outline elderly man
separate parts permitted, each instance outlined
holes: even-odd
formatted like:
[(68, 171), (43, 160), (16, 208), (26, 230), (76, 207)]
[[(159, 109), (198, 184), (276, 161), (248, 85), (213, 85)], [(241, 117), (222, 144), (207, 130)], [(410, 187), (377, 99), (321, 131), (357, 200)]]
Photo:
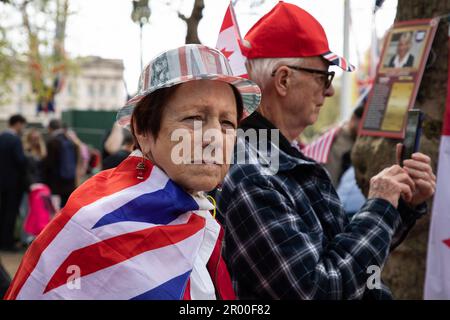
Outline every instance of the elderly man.
[[(269, 134), (263, 134), (270, 140), (259, 139), (256, 161), (235, 162), (217, 195), (219, 217), (225, 228), (225, 258), (228, 263), (237, 296), (242, 299), (380, 299), (392, 297), (388, 288), (379, 282), (378, 275), (388, 257), (389, 252), (403, 237), (418, 217), (426, 213), (425, 201), (434, 193), (435, 181), (427, 156), (417, 153), (401, 167), (397, 165), (387, 168), (371, 179), (368, 200), (349, 223), (326, 171), (317, 163), (306, 157), (296, 148), (295, 140), (305, 128), (315, 122), (326, 97), (334, 95), (334, 89), (331, 83), (334, 73), (327, 70), (330, 64), (338, 66), (347, 71), (354, 69), (344, 59), (330, 52), (324, 30), (314, 17), (295, 5), (280, 2), (254, 25), (246, 36), (249, 76), (263, 89), (262, 101), (258, 109), (240, 124), (243, 130), (255, 129), (259, 136), (269, 129), (279, 129), (279, 143)], [(255, 146), (240, 136), (236, 150), (255, 150)], [(268, 156), (279, 155), (277, 170), (267, 170)]]

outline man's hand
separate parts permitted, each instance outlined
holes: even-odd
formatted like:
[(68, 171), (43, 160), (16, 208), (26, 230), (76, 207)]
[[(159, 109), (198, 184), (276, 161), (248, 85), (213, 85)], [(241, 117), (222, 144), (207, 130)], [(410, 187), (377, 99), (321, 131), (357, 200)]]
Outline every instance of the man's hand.
[[(431, 164), (431, 159), (427, 155), (420, 153), (413, 153), (411, 159), (404, 160), (403, 167), (408, 174), (414, 182), (416, 187), (414, 192), (410, 201), (404, 199), (412, 208), (422, 203), (430, 198), (434, 194), (436, 187), (436, 177), (432, 171)], [(402, 146), (402, 144), (397, 144), (397, 160), (400, 161), (400, 157)]]
[(405, 169), (404, 169), (398, 165), (394, 165), (383, 170), (375, 176), (371, 178), (368, 198), (381, 198), (387, 200), (395, 207), (397, 207), (399, 198), (401, 194), (405, 201), (410, 202), (415, 191), (415, 184)]

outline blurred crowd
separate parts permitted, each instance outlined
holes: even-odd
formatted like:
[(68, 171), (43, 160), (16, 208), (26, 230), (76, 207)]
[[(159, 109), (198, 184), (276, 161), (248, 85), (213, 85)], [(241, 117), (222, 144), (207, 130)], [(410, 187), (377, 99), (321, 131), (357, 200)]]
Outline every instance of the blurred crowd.
[(66, 203), (71, 193), (89, 177), (101, 170), (115, 167), (133, 151), (133, 138), (129, 132), (116, 125), (105, 134), (102, 143), (102, 150), (98, 150), (82, 141), (75, 132), (59, 119), (54, 119), (50, 121), (45, 129), (27, 128), (27, 120), (21, 115), (17, 114), (10, 117), (8, 123), (8, 128), (0, 133), (0, 200), (0, 250), (4, 251), (15, 252), (22, 250), (42, 231), (52, 218)]

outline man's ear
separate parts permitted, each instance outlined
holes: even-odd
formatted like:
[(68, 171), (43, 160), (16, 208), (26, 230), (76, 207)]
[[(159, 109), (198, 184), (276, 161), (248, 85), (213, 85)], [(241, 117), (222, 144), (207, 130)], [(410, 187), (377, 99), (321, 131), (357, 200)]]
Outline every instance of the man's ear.
[(278, 94), (283, 97), (287, 95), (288, 88), (290, 79), (289, 78), (290, 72), (291, 72), (289, 68), (285, 66), (280, 66), (276, 71), (274, 75), (274, 86)]

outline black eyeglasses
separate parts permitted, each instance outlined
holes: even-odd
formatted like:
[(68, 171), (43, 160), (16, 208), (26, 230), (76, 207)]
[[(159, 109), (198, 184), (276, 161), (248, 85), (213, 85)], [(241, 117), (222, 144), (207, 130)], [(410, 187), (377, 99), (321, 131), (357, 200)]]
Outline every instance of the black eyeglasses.
[[(327, 71), (315, 69), (299, 67), (300, 66), (294, 66), (286, 65), (286, 67), (299, 71), (303, 71), (308, 72), (314, 74), (318, 74), (322, 75), (321, 79), (323, 79), (323, 81), (325, 89), (328, 89), (331, 85), (333, 79), (335, 75), (335, 71)], [(276, 70), (274, 70), (271, 75), (271, 76), (275, 76)]]

